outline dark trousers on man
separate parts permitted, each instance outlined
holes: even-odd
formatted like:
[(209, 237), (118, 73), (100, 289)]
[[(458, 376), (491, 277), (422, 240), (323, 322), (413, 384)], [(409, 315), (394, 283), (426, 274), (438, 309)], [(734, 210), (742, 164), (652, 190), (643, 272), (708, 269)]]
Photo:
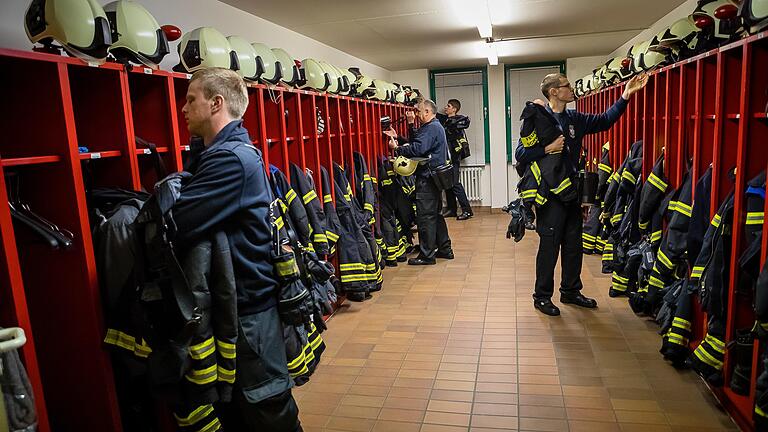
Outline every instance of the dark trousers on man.
[(420, 250), (419, 257), (430, 260), (435, 258), (435, 254), (438, 252), (447, 254), (452, 251), (446, 223), (444, 218), (441, 214), (441, 209), (442, 205), (440, 191), (433, 180), (419, 175), (416, 180), (416, 189), (415, 193), (416, 209), (416, 220), (419, 236), (419, 246)]
[(450, 214), (457, 213), (457, 201), (463, 212), (471, 212), (472, 210), (464, 188), (460, 181), (460, 160), (452, 160), (453, 169), (454, 185), (452, 188), (445, 191), (446, 197), (446, 208)]
[(582, 247), (582, 212), (579, 203), (564, 204), (553, 197), (545, 205), (536, 209), (536, 230), (539, 235), (540, 241), (536, 262), (536, 277), (534, 299), (550, 299), (554, 291), (554, 273), (559, 253), (562, 258), (561, 266), (562, 273), (560, 290), (562, 294), (578, 293), (583, 287), (580, 276), (582, 267), (583, 252)]
[(272, 431), (303, 432), (298, 417), (299, 410), (290, 390), (281, 393), (256, 403), (250, 403), (238, 388), (234, 393), (232, 403), (220, 408), (222, 412), (221, 420), (225, 430), (248, 432)]

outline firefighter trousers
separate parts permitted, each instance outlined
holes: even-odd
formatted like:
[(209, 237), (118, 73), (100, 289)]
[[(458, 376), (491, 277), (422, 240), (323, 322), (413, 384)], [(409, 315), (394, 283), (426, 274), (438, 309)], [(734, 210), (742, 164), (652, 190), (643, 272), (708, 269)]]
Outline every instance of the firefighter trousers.
[(581, 273), (583, 253), (581, 241), (583, 220), (580, 205), (576, 203), (566, 205), (555, 198), (548, 201), (544, 206), (537, 208), (536, 213), (537, 217), (536, 230), (539, 235), (540, 241), (536, 262), (536, 277), (534, 299), (550, 299), (554, 291), (554, 275), (559, 253), (562, 258), (562, 273), (560, 290), (562, 294), (577, 293), (582, 289)]
[(437, 252), (446, 254), (452, 252), (451, 245), (446, 223), (444, 218), (441, 214), (441, 208), (442, 204), (440, 191), (432, 179), (420, 176), (416, 180), (416, 219), (419, 236), (419, 257), (426, 259), (434, 259)]
[(259, 432), (268, 431), (303, 432), (298, 416), (299, 410), (290, 389), (256, 403), (251, 403), (247, 401), (242, 391), (236, 390), (233, 396), (233, 402), (226, 404), (221, 404), (221, 421), (225, 431)]
[(472, 210), (464, 187), (460, 181), (460, 160), (455, 160), (452, 162), (453, 166), (453, 171), (454, 185), (452, 188), (445, 191), (446, 197), (446, 208), (451, 213), (457, 213), (457, 201), (463, 212), (471, 212)]

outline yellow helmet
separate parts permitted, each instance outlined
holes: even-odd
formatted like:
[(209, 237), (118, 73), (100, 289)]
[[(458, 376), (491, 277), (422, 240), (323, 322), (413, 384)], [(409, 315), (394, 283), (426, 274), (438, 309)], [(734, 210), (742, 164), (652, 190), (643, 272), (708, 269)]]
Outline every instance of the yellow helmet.
[(321, 65), (317, 60), (310, 58), (302, 60), (302, 67), (301, 72), (303, 76), (304, 83), (300, 88), (306, 88), (313, 89), (317, 91), (325, 91), (330, 84), (328, 77)]
[(300, 79), (299, 71), (292, 56), (282, 48), (271, 48), (281, 71), (281, 81), (285, 84), (291, 87), (296, 86)]
[(233, 51), (236, 53), (240, 67), (237, 72), (245, 79), (253, 81), (257, 81), (261, 73), (257, 61), (257, 54), (255, 50), (247, 40), (240, 36), (233, 35), (226, 37)]
[(123, 63), (131, 62), (145, 65), (150, 68), (157, 69), (161, 61), (169, 52), (168, 38), (155, 19), (141, 4), (126, 0), (116, 0), (104, 6), (104, 10), (110, 23), (113, 42), (109, 49), (110, 53), (119, 61)]
[(39, 43), (51, 47), (53, 41), (59, 42), (69, 54), (82, 59), (90, 63), (102, 63), (106, 60), (108, 47), (113, 43), (109, 22), (105, 12), (101, 5), (95, 0), (33, 0), (25, 13), (25, 32), (32, 43)]
[(320, 65), (328, 76), (330, 83), (326, 91), (330, 93), (336, 94), (340, 92), (341, 86), (341, 82), (336, 69), (326, 62), (320, 61)]
[(418, 163), (414, 161), (403, 156), (398, 156), (395, 160), (393, 164), (394, 171), (399, 175), (406, 177), (414, 174), (417, 169)]
[(282, 77), (282, 68), (278, 67), (278, 60), (270, 48), (262, 43), (252, 43), (251, 45), (256, 53), (257, 64), (260, 70), (259, 79), (270, 84), (277, 84)]
[(213, 67), (220, 67), (235, 70), (239, 70), (239, 62), (236, 54), (232, 49), (226, 37), (216, 29), (211, 27), (201, 27), (183, 35), (182, 39), (177, 47), (179, 53), (180, 63), (173, 69), (178, 71), (191, 73), (204, 68)]

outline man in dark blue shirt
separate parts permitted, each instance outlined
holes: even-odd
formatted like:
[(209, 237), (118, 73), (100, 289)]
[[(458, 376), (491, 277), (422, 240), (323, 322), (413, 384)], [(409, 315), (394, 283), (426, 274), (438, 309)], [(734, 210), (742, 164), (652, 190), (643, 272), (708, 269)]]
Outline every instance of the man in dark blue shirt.
[(279, 430), (296, 432), (302, 430), (298, 418), (298, 408), (291, 394), (292, 381), (288, 372), (282, 326), (277, 310), (277, 283), (270, 258), (271, 242), (271, 226), (268, 214), (272, 196), (261, 154), (252, 144), (241, 118), (248, 104), (247, 89), (241, 77), (233, 71), (220, 68), (208, 68), (196, 72), (191, 78), (183, 111), (192, 139), (193, 150), (185, 169), (194, 175), (183, 185), (180, 196), (173, 210), (178, 233), (176, 240), (181, 247), (191, 244), (213, 230), (223, 230), (228, 237), (236, 282), (239, 327), (236, 348), (237, 368), (232, 405), (222, 407), (221, 420), (226, 430), (249, 431)]
[[(392, 129), (384, 132), (392, 138), (388, 145), (400, 155), (410, 158), (429, 158), (426, 162), (419, 165), (416, 170), (416, 219), (419, 235), (419, 256), (409, 259), (408, 264), (413, 265), (432, 265), (436, 263), (435, 258), (453, 259), (454, 257), (445, 219), (441, 213), (441, 191), (431, 177), (431, 169), (447, 163), (449, 152), (445, 131), (436, 117), (436, 106), (433, 101), (426, 99), (417, 105), (418, 115), (422, 125), (411, 133), (410, 142), (398, 147), (396, 132)], [(413, 124), (415, 119), (409, 110), (407, 117), (408, 124)]]
[[(582, 265), (582, 213), (579, 203), (565, 205), (555, 197), (536, 210), (536, 228), (540, 241), (536, 262), (536, 276), (535, 291), (533, 295), (535, 308), (548, 315), (553, 316), (559, 315), (561, 311), (550, 301), (554, 291), (554, 272), (559, 252), (562, 256), (561, 303), (593, 308), (597, 306), (596, 301), (581, 294), (582, 284), (580, 276)], [(622, 96), (603, 114), (585, 114), (566, 108), (566, 104), (575, 100), (574, 91), (567, 77), (563, 74), (551, 74), (546, 76), (541, 85), (541, 91), (548, 101), (547, 108), (558, 122), (563, 134), (551, 143), (525, 147), (520, 141), (515, 153), (518, 164), (528, 164), (542, 158), (547, 154), (564, 151), (569, 158), (575, 178), (582, 149), (582, 139), (588, 134), (606, 131), (618, 120), (625, 110), (631, 96), (647, 84), (647, 75), (643, 73), (632, 78), (626, 85)]]

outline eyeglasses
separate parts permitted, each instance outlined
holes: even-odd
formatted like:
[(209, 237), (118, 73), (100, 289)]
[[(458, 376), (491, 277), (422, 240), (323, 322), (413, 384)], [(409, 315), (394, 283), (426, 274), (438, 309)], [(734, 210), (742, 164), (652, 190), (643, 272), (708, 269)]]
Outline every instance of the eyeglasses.
[(572, 84), (570, 83), (567, 84), (555, 87), (558, 89), (563, 88), (571, 88), (572, 90)]

